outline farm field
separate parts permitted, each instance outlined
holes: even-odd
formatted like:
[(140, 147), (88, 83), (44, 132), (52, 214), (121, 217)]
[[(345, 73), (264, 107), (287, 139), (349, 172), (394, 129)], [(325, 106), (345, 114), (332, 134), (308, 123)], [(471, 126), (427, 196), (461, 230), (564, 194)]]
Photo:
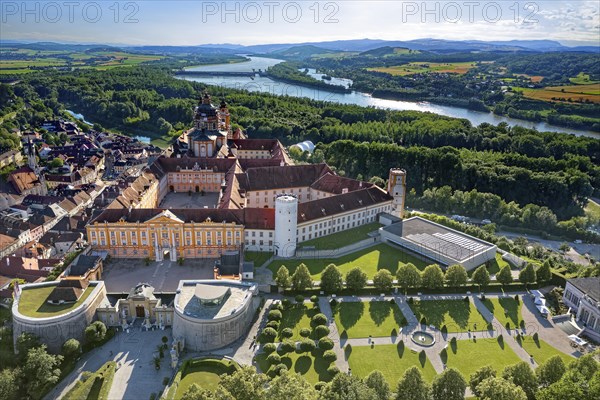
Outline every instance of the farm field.
[(58, 51), (40, 51), (21, 49), (2, 48), (0, 52), (0, 74), (28, 73), (36, 70), (48, 68), (92, 68), (104, 70), (116, 67), (137, 65), (143, 63), (160, 60), (164, 58), (164, 56), (122, 52), (124, 51), (96, 51), (80, 52)]
[(368, 68), (369, 71), (373, 71), (403, 76), (421, 73), (448, 73), (465, 74), (472, 68), (476, 67), (476, 63), (472, 62), (441, 63), (410, 62), (412, 63), (403, 64), (398, 66), (384, 67)]
[(513, 91), (520, 92), (526, 97), (537, 100), (552, 102), (566, 102), (570, 99), (574, 102), (587, 102), (600, 103), (600, 83), (595, 83), (593, 84), (581, 85), (561, 86), (547, 87), (540, 89), (518, 88), (513, 87)]
[(600, 83), (599, 81), (595, 81), (590, 78), (589, 74), (581, 73), (579, 73), (576, 77), (572, 78), (570, 78), (570, 82), (577, 85), (584, 85), (596, 83)]

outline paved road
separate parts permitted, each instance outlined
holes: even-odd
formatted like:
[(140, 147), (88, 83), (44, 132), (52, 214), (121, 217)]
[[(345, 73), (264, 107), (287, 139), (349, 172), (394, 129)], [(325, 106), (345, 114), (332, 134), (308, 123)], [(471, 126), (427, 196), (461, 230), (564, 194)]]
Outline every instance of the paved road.
[(71, 389), (80, 378), (83, 371), (93, 372), (100, 368), (106, 362), (112, 360), (122, 365), (116, 372), (108, 398), (112, 400), (125, 399), (136, 400), (149, 398), (152, 393), (160, 393), (164, 387), (162, 383), (163, 378), (172, 376), (172, 371), (169, 365), (170, 359), (167, 351), (165, 355), (161, 369), (157, 371), (152, 362), (156, 353), (156, 348), (161, 342), (162, 336), (171, 337), (171, 329), (142, 332), (138, 328), (134, 328), (128, 333), (118, 332), (113, 339), (102, 346), (84, 355), (74, 370), (64, 379), (46, 396), (44, 400), (51, 400), (61, 398)]

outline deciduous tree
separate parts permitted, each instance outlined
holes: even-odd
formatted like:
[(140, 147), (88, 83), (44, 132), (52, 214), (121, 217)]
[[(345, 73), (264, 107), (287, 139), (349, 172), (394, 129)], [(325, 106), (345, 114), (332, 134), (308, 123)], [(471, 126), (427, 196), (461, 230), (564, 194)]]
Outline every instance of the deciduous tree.
[(291, 275), (290, 277), (289, 271), (286, 266), (282, 265), (281, 265), (276, 274), (275, 281), (279, 287), (279, 288), (284, 289), (285, 289), (291, 286), (292, 282)]
[(313, 281), (309, 271), (305, 264), (301, 263), (296, 269), (292, 276), (292, 288), (295, 290), (304, 290), (313, 286)]
[(351, 290), (356, 291), (363, 289), (366, 285), (368, 278), (366, 274), (360, 267), (355, 267), (349, 271), (346, 275), (346, 283), (347, 287)]
[(380, 269), (375, 275), (373, 279), (373, 283), (375, 288), (383, 292), (388, 292), (392, 289), (393, 283), (393, 276), (388, 269)]
[(329, 264), (321, 274), (321, 281), (320, 283), (321, 289), (327, 292), (334, 292), (339, 291), (343, 289), (343, 277), (337, 266), (334, 264)]
[(431, 265), (427, 266), (424, 270), (421, 275), (422, 281), (423, 286), (429, 289), (434, 289), (443, 287), (444, 283), (444, 275), (440, 267), (436, 263)]
[(416, 288), (422, 285), (421, 276), (420, 272), (415, 265), (411, 263), (407, 263), (399, 267), (396, 275), (398, 280), (398, 284), (405, 292), (410, 288)]
[(437, 375), (432, 384), (432, 400), (463, 400), (467, 386), (465, 379), (459, 371), (453, 368), (448, 368), (439, 375)]
[(420, 369), (414, 366), (406, 370), (398, 382), (397, 387), (395, 400), (430, 400), (430, 388), (423, 378)]
[(448, 286), (455, 287), (464, 285), (467, 281), (468, 277), (465, 268), (459, 264), (455, 264), (448, 267), (445, 274), (445, 281)]

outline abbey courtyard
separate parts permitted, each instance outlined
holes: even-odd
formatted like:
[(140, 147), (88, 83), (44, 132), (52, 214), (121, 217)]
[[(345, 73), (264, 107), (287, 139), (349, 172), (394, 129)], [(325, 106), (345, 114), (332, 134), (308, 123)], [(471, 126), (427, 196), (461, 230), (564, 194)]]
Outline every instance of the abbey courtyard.
[[(301, 374), (311, 385), (320, 388), (340, 373), (364, 378), (378, 369), (393, 390), (406, 371), (415, 366), (427, 383), (451, 368), (458, 371), (467, 379), (489, 363), (497, 373), (522, 361), (534, 370), (556, 356), (566, 364), (594, 351), (600, 340), (600, 277), (556, 279), (546, 265), (516, 255), (485, 239), (485, 223), (468, 230), (466, 224), (406, 210), (406, 173), (400, 165), (390, 170), (386, 185), (341, 176), (325, 163), (297, 162), (277, 139), (249, 138), (238, 128), (233, 128), (226, 102), (215, 106), (205, 93), (195, 109), (191, 128), (183, 132), (166, 151), (153, 155), (133, 174), (104, 189), (103, 206), (93, 210), (85, 227), (84, 245), (56, 280), (37, 279), (15, 285), (12, 306), (12, 341), (16, 350), (23, 335), (32, 335), (52, 353), (61, 353), (70, 338), (89, 345), (77, 367), (48, 392), (47, 398), (60, 398), (90, 383), (81, 379), (82, 370), (93, 372), (106, 368), (115, 378), (102, 381), (109, 398), (182, 398), (193, 384), (214, 391), (221, 374), (232, 374), (246, 364), (274, 377), (283, 369)], [(96, 341), (88, 334), (89, 326), (104, 332)]]

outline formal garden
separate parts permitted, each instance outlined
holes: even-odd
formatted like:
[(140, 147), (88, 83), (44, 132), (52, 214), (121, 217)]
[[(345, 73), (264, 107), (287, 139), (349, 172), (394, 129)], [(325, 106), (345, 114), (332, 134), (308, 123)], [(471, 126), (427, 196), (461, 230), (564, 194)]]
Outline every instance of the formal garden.
[(450, 367), (455, 368), (467, 377), (480, 368), (489, 364), (497, 371), (501, 370), (506, 366), (520, 362), (521, 360), (513, 350), (505, 343), (502, 337), (493, 338), (485, 337), (477, 337), (469, 339), (461, 340), (451, 339), (447, 348), (443, 350), (440, 356), (443, 363)]
[(397, 305), (394, 300), (388, 301), (373, 301), (351, 301), (338, 303), (332, 306), (336, 327), (342, 338), (386, 337), (399, 335), (401, 327), (407, 324), (406, 319)]
[(552, 357), (559, 356), (566, 364), (574, 360), (574, 357), (558, 350), (541, 339), (536, 332), (532, 336), (518, 336), (516, 339), (517, 343), (530, 355), (534, 357), (532, 358), (539, 364), (543, 363)]
[(299, 295), (292, 301), (286, 297), (280, 302), (274, 303), (268, 311), (266, 325), (256, 339), (263, 344), (261, 352), (256, 355), (256, 361), (261, 371), (272, 376), (277, 374), (283, 369), (296, 372), (312, 383), (329, 381), (338, 370), (334, 363), (338, 356), (333, 350), (334, 344), (332, 340), (327, 337), (330, 332), (327, 317), (319, 311), (318, 296), (313, 296), (310, 303), (305, 301), (304, 297)]
[(232, 374), (238, 370), (239, 366), (235, 361), (225, 358), (197, 358), (185, 360), (178, 371), (169, 390), (167, 398), (177, 400), (181, 399), (186, 391), (188, 391), (193, 384), (197, 384), (203, 389), (213, 391), (218, 385), (220, 380), (220, 376), (224, 374)]
[(495, 318), (502, 324), (502, 326), (515, 328), (519, 327), (524, 323), (521, 315), (522, 301), (517, 294), (514, 298), (509, 296), (486, 298), (482, 300), (483, 303), (489, 311), (493, 313)]
[(433, 326), (440, 330), (452, 333), (474, 331), (484, 331), (489, 329), (489, 323), (477, 309), (467, 296), (463, 299), (453, 300), (417, 300), (409, 299), (409, 303), (410, 307), (417, 318), (422, 324), (429, 326)]
[(403, 341), (399, 341), (398, 344), (375, 344), (371, 346), (346, 346), (345, 353), (352, 373), (362, 378), (368, 376), (371, 372), (376, 370), (381, 371), (389, 385), (394, 387), (405, 371), (413, 366), (419, 369), (423, 377), (427, 382), (431, 382), (435, 376), (436, 372), (431, 363), (427, 358), (424, 351), (417, 352), (405, 346)]

